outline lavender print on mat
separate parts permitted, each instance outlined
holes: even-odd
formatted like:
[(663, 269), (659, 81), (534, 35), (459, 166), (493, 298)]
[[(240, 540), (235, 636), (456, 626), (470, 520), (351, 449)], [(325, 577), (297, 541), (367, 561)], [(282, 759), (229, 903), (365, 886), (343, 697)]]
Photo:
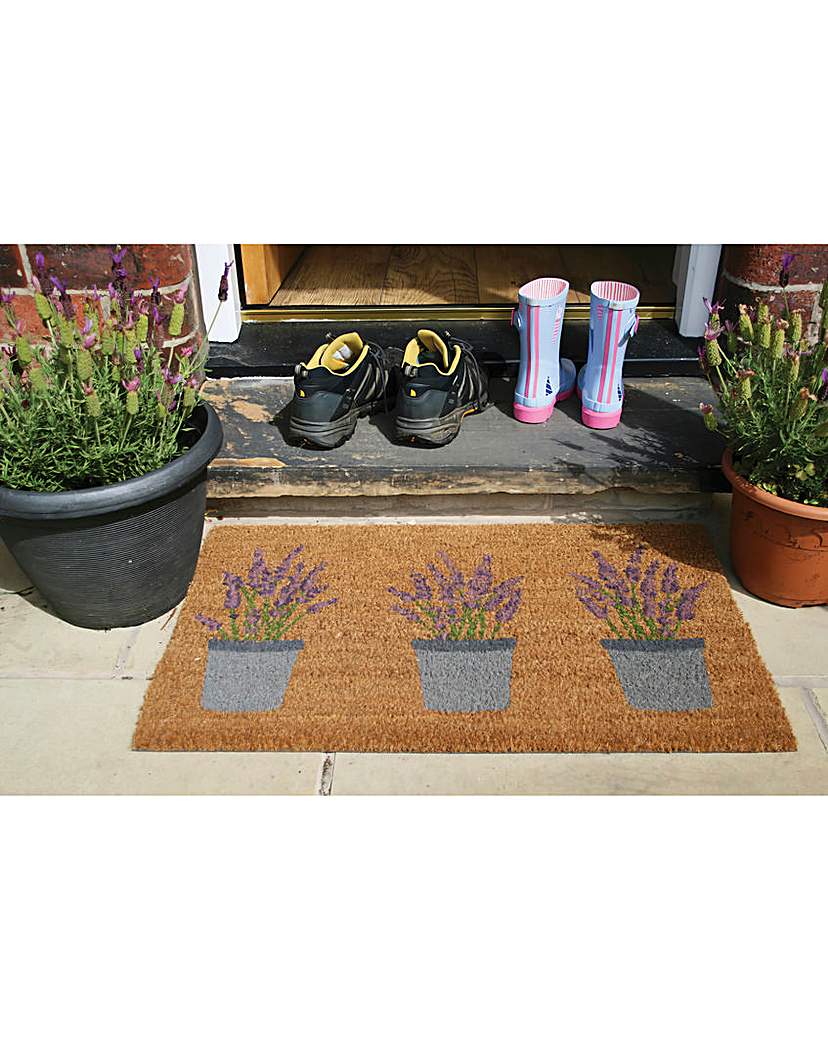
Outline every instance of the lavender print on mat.
[(437, 554), (441, 567), (431, 561), (422, 572), (411, 573), (412, 590), (401, 590), (393, 586), (388, 590), (398, 601), (390, 609), (422, 628), (423, 637), (411, 641), (417, 659), (424, 705), (427, 709), (445, 712), (482, 712), (504, 710), (509, 707), (512, 661), (516, 638), (501, 636), (502, 627), (512, 621), (521, 603), (523, 576), (513, 577), (496, 584), (493, 575), (491, 554), (485, 554), (468, 578), (444, 551)]
[(572, 575), (577, 580), (576, 596), (590, 614), (605, 622), (613, 638), (601, 640), (601, 644), (608, 653), (627, 701), (633, 708), (650, 711), (693, 711), (712, 707), (713, 702), (704, 654), (704, 640), (700, 638), (678, 638), (683, 626), (695, 619), (698, 602), (706, 582), (683, 589), (675, 562), (667, 562), (659, 578), (661, 561), (655, 558), (643, 569), (644, 546), (638, 546), (631, 554), (622, 572), (596, 550), (592, 553), (597, 565), (597, 579), (580, 573)]
[(227, 712), (270, 711), (282, 705), (295, 661), (304, 644), (302, 639), (286, 638), (304, 618), (316, 616), (322, 610), (336, 603), (336, 598), (322, 599), (329, 586), (321, 578), (327, 564), (321, 562), (309, 568), (300, 558), (303, 548), (300, 544), (291, 550), (275, 568), (269, 568), (261, 549), (256, 549), (246, 578), (229, 572), (223, 577), (225, 620), (219, 620), (200, 613), (195, 617), (209, 632), (208, 655), (201, 702), (206, 710)]

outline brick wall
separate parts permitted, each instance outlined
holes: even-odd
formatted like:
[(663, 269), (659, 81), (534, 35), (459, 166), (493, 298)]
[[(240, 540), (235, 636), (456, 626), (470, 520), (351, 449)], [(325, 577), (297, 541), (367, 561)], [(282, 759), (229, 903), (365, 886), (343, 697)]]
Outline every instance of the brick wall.
[(828, 245), (801, 245), (728, 245), (724, 247), (717, 297), (726, 301), (725, 315), (734, 319), (740, 302), (754, 307), (758, 299), (767, 299), (773, 312), (781, 315), (784, 309), (783, 291), (779, 284), (779, 274), (783, 255), (786, 251), (795, 255), (789, 271), (788, 299), (791, 309), (802, 309), (805, 322), (809, 323), (808, 338), (813, 341), (817, 334), (821, 312), (818, 302), (822, 285), (828, 278)]
[[(83, 244), (63, 245), (0, 245), (0, 287), (15, 291), (15, 312), (34, 341), (44, 339), (43, 325), (36, 313), (31, 279), (35, 255), (40, 251), (44, 256), (48, 271), (62, 280), (71, 296), (81, 296), (95, 285), (104, 293), (110, 278), (112, 246)], [(150, 277), (159, 277), (162, 297), (169, 297), (182, 286), (186, 286), (185, 321), (180, 337), (166, 343), (201, 345), (204, 329), (194, 276), (194, 251), (190, 244), (151, 244), (147, 245), (128, 245), (123, 265), (127, 269), (129, 287), (148, 293), (151, 288)], [(7, 338), (8, 329), (0, 327), (0, 339)], [(170, 303), (165, 299), (164, 313), (169, 313)]]

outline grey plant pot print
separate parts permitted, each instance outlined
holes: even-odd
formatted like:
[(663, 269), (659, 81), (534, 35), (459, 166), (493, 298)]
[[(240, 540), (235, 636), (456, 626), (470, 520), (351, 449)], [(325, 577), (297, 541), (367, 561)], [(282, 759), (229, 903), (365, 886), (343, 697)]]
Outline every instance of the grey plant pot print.
[(605, 639), (600, 642), (609, 654), (626, 698), (631, 707), (645, 711), (678, 712), (694, 711), (712, 707), (712, 697), (704, 654), (704, 639), (700, 638), (657, 640)]
[(242, 641), (211, 639), (208, 643), (208, 656), (201, 701), (203, 709), (219, 712), (261, 712), (274, 710), (282, 706), (295, 661), (304, 644), (302, 640)]
[(505, 710), (509, 706), (513, 651), (516, 644), (516, 638), (447, 640), (441, 639), (416, 639), (411, 642), (417, 658), (425, 707), (430, 710), (457, 713), (467, 713)]

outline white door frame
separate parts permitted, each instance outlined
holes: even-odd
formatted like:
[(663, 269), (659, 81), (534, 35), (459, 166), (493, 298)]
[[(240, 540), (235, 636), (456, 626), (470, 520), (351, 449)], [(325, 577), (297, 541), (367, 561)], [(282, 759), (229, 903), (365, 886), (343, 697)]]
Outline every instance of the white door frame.
[[(713, 298), (722, 245), (677, 245), (672, 276), (676, 289), (676, 318), (679, 334), (690, 337), (701, 336), (707, 319), (704, 297)], [(212, 320), (217, 304), (217, 289), (225, 264), (235, 260), (234, 244), (195, 245), (196, 262), (203, 314), (206, 325)], [(209, 337), (213, 342), (232, 343), (238, 338), (241, 328), (239, 278), (235, 263), (228, 275), (229, 290), (228, 301), (223, 305)]]
[(672, 279), (676, 287), (676, 321), (680, 335), (691, 337), (702, 336), (708, 314), (703, 298), (713, 299), (722, 245), (678, 245), (676, 249)]
[[(211, 325), (218, 306), (218, 288), (226, 264), (235, 261), (234, 244), (195, 244), (195, 255), (202, 312), (206, 329)], [(237, 341), (241, 328), (241, 304), (237, 268), (234, 262), (228, 273), (228, 299), (222, 304), (208, 338), (213, 342), (230, 343)]]

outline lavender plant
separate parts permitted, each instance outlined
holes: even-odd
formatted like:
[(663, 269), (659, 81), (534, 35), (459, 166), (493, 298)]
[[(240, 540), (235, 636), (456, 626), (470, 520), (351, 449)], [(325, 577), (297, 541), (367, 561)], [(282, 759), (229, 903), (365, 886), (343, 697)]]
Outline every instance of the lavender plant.
[(412, 572), (411, 577), (413, 592), (390, 587), (388, 591), (399, 600), (390, 609), (422, 627), (429, 638), (455, 640), (497, 638), (503, 625), (513, 620), (521, 602), (523, 576), (512, 577), (495, 585), (492, 570), (492, 556), (486, 553), (468, 579), (444, 551), (437, 555), (446, 570), (441, 570), (433, 562), (427, 565), (425, 572)]
[(645, 547), (639, 545), (630, 556), (622, 574), (598, 550), (591, 553), (597, 563), (598, 579), (575, 573), (578, 584), (576, 591), (577, 598), (592, 615), (606, 622), (612, 635), (618, 638), (649, 640), (677, 639), (683, 623), (694, 620), (698, 599), (707, 582), (682, 590), (674, 561), (666, 564), (660, 576), (661, 560), (653, 559), (642, 573), (642, 563)]
[[(93, 292), (73, 299), (60, 278), (49, 272), (42, 254), (35, 255), (34, 302), (43, 325), (42, 342), (33, 342), (15, 313), (14, 292), (0, 292), (0, 302), (11, 338), (0, 345), (0, 483), (10, 488), (49, 492), (110, 484), (150, 472), (182, 453), (188, 446), (187, 420), (199, 402), (199, 389), (203, 380), (206, 346), (197, 352), (189, 345), (168, 345), (183, 331), (185, 288), (174, 294), (166, 314), (158, 279), (152, 279), (149, 295), (130, 290), (124, 265), (126, 249), (113, 250), (111, 276), (106, 293)], [(219, 291), (219, 308), (226, 295), (227, 264)]]
[(224, 606), (228, 617), (223, 621), (198, 613), (195, 618), (206, 627), (212, 638), (224, 640), (270, 641), (284, 639), (291, 630), (308, 615), (314, 615), (337, 602), (336, 598), (320, 599), (330, 586), (320, 579), (327, 564), (322, 562), (308, 568), (300, 558), (304, 546), (300, 545), (290, 551), (276, 568), (269, 568), (261, 549), (256, 549), (246, 578), (225, 571), (223, 581), (226, 591)]
[(699, 352), (700, 363), (717, 396), (719, 417), (710, 404), (699, 405), (706, 428), (720, 432), (732, 450), (735, 470), (750, 483), (776, 495), (798, 502), (828, 507), (828, 282), (821, 292), (822, 319), (811, 344), (805, 337), (802, 311), (790, 309), (788, 298), (789, 271), (795, 255), (784, 253), (778, 277), (784, 300), (784, 317), (774, 319), (766, 302), (759, 303), (755, 310), (741, 304), (737, 323), (720, 320), (723, 304), (705, 301), (710, 315)]

